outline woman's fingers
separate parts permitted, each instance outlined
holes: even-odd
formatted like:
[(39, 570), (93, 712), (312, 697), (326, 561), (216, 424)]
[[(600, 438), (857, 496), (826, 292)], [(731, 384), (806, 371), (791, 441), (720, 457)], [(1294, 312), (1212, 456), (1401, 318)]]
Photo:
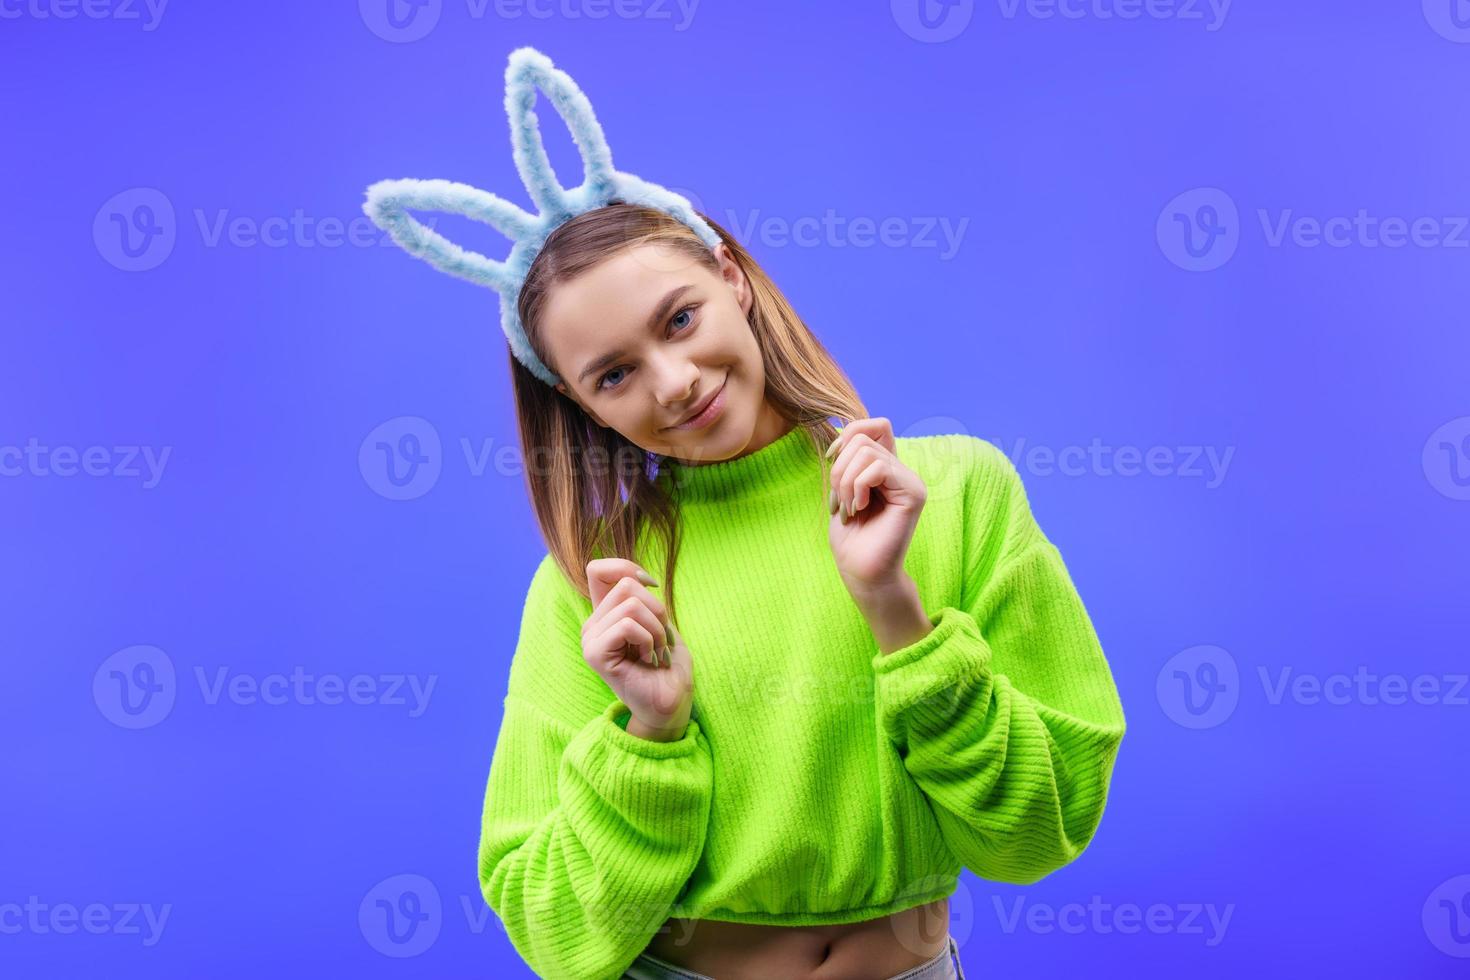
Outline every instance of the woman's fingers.
[(854, 511), (861, 511), (869, 505), (871, 498), (871, 490), (884, 484), (889, 474), (889, 461), (884, 458), (873, 459), (853, 480), (853, 489)]
[(831, 469), (830, 478), (832, 493), (829, 499), (829, 510), (833, 513), (841, 513), (844, 522), (859, 510), (867, 506), (868, 498), (858, 499), (858, 477), (876, 461), (887, 460), (887, 451), (869, 436), (858, 434), (841, 450)]
[[(583, 634), (600, 628), (609, 615), (628, 598), (636, 598), (649, 608), (659, 623), (666, 627), (669, 620), (667, 609), (664, 603), (658, 598), (641, 582), (621, 570), (611, 586), (595, 589), (601, 594), (594, 602), (594, 610), (583, 625)], [(619, 559), (613, 559), (622, 565), (641, 571), (635, 564)], [(601, 578), (594, 580), (592, 566), (595, 562), (589, 564), (589, 585), (595, 581), (606, 581)], [(608, 571), (602, 571), (603, 576), (612, 573)]]
[[(652, 597), (635, 593), (628, 594), (632, 588), (643, 588), (631, 580), (624, 580), (625, 584), (621, 584), (608, 592), (600, 606), (583, 626), (584, 639), (591, 636), (593, 645), (601, 654), (612, 655), (613, 663), (625, 655), (620, 642), (609, 639), (627, 623), (637, 624), (638, 660), (657, 666), (665, 661), (664, 651), (669, 644), (669, 634), (666, 620), (658, 614), (648, 601)], [(662, 609), (662, 604), (655, 601), (658, 608)]]
[(617, 621), (604, 634), (599, 646), (605, 663), (611, 666), (626, 658), (629, 649), (636, 651), (638, 662), (654, 665), (655, 645), (653, 636), (643, 625), (633, 618), (625, 618)]
[(896, 444), (890, 420), (885, 417), (873, 417), (854, 420), (841, 429), (828, 450), (828, 458), (838, 455), (853, 436), (864, 435), (891, 452), (896, 452)]
[(649, 634), (652, 655), (649, 660), (656, 665), (662, 660), (661, 653), (668, 644), (668, 633), (665, 625), (655, 613), (637, 596), (631, 596), (616, 606), (609, 615), (609, 620), (616, 623), (622, 620), (634, 620)]
[(619, 558), (595, 558), (587, 564), (586, 571), (589, 587), (589, 599), (594, 608), (598, 606), (609, 591), (622, 579), (629, 578), (639, 581), (646, 585), (657, 585), (650, 575), (636, 563), (630, 560)]

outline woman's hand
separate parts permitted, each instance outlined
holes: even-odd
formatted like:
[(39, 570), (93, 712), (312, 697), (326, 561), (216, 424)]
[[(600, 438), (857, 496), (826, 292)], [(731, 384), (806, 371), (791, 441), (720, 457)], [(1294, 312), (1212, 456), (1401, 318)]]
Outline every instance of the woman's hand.
[(629, 733), (657, 740), (675, 740), (682, 737), (690, 718), (693, 687), (692, 657), (668, 617), (666, 607), (643, 584), (657, 584), (647, 572), (630, 560), (604, 557), (587, 563), (590, 600), (595, 608), (582, 627), (583, 657), (632, 712), (628, 725)]
[(925, 612), (916, 585), (904, 568), (904, 560), (928, 492), (921, 478), (898, 460), (890, 421), (884, 417), (855, 420), (843, 428), (827, 452), (835, 457), (831, 470), (829, 539), (842, 580), (871, 629), (880, 650), (885, 655), (916, 642), (933, 627)]
[(829, 524), (829, 539), (840, 575), (860, 607), (871, 606), (901, 590), (906, 578), (903, 563), (928, 492), (921, 478), (898, 459), (890, 420), (881, 417), (855, 420), (842, 429), (828, 450), (828, 457), (835, 456), (830, 475), (829, 511), (834, 515)]

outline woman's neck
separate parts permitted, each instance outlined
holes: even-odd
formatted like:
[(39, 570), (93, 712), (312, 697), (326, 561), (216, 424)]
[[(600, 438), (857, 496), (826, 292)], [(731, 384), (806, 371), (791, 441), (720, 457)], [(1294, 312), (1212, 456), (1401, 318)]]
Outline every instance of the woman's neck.
[(700, 462), (679, 461), (683, 466), (696, 467), (714, 462), (727, 462), (739, 459), (766, 447), (793, 430), (796, 424), (781, 416), (768, 400), (763, 399), (762, 404), (751, 439), (745, 448), (738, 454), (725, 460), (707, 460)]

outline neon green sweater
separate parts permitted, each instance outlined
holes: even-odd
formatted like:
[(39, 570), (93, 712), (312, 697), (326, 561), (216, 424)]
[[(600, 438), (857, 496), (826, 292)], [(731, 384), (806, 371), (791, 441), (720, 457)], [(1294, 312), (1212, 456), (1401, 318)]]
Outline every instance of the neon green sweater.
[[(582, 658), (580, 630), (593, 608), (546, 555), (530, 580), (486, 791), (477, 864), (482, 891), (521, 956), (542, 977), (618, 978), (670, 916), (792, 926), (854, 922), (880, 917), (952, 894), (962, 865), (986, 880), (1033, 883), (1079, 856), (1096, 833), (1126, 721), (1109, 666), (1059, 553), (1037, 526), (1015, 467), (994, 445), (966, 435), (899, 438), (896, 453), (926, 484), (928, 495), (905, 561), (934, 627), (923, 639), (884, 656), (842, 583), (828, 543), (827, 490), (809, 434), (799, 428), (742, 458), (690, 468), (670, 463), (660, 475), (680, 498), (685, 531), (676, 569), (679, 625), (695, 665), (692, 719), (682, 740), (660, 744), (625, 732), (628, 710)], [(663, 583), (661, 551), (648, 550), (637, 560)]]

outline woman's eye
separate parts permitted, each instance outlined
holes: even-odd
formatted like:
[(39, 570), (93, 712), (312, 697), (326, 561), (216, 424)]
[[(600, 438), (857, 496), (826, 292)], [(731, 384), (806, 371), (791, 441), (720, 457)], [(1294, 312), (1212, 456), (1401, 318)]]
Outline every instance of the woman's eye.
[[(694, 311), (697, 306), (691, 305), (681, 310), (670, 319), (670, 323), (675, 325), (681, 330), (688, 329), (693, 323)], [(603, 374), (598, 380), (597, 385), (598, 391), (618, 387), (617, 382), (609, 386), (605, 383), (611, 376), (624, 370), (621, 368), (615, 368)], [(679, 322), (680, 318), (687, 318), (683, 323)]]

